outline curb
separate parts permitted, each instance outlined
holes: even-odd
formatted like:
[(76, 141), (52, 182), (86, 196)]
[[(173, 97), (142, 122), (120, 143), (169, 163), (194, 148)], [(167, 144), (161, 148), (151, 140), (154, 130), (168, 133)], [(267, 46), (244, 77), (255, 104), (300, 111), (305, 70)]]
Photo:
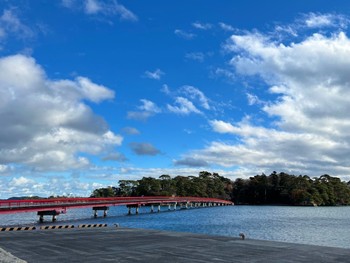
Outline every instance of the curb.
[(79, 227), (77, 228), (87, 228), (102, 227), (107, 227), (107, 224), (82, 224), (77, 226)]
[(23, 230), (27, 231), (30, 230), (34, 230), (37, 228), (33, 226), (29, 227), (14, 227), (0, 228), (0, 231), (19, 231)]
[(41, 225), (40, 230), (55, 229), (63, 229), (74, 228), (74, 225), (55, 225), (51, 226), (42, 226)]
[[(81, 224), (77, 226), (71, 225), (57, 225), (41, 226), (38, 228), (34, 226), (22, 227), (8, 227), (0, 228), (0, 232), (9, 231), (21, 231), (36, 230), (40, 230), (61, 229), (69, 229), (78, 227), (79, 228), (89, 228), (106, 227), (109, 225), (105, 224)], [(113, 224), (114, 226), (118, 228), (119, 226), (119, 224)]]

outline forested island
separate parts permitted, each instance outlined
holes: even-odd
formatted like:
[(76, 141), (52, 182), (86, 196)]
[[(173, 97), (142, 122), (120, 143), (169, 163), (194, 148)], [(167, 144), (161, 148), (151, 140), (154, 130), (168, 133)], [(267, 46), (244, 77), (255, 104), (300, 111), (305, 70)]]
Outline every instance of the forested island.
[(233, 181), (218, 174), (203, 171), (197, 176), (177, 176), (173, 178), (169, 175), (162, 175), (158, 178), (148, 177), (144, 177), (139, 180), (120, 180), (118, 186), (114, 187), (100, 188), (93, 191), (91, 197), (135, 196), (189, 196), (219, 198), (233, 201), (236, 204), (259, 205), (284, 205), (323, 206), (350, 205), (350, 182), (345, 182), (336, 177), (325, 174), (317, 178), (311, 178), (306, 175), (291, 175), (282, 172), (280, 173), (274, 172), (269, 175), (262, 174), (246, 179), (239, 178)]

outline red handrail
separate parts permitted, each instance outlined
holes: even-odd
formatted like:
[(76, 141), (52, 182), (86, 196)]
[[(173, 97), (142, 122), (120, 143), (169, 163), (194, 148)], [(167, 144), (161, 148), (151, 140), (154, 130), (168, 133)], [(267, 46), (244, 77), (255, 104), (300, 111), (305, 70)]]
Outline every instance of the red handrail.
[(21, 212), (31, 212), (54, 209), (81, 208), (85, 207), (102, 206), (134, 205), (146, 205), (170, 203), (188, 203), (213, 203), (229, 205), (234, 204), (230, 201), (213, 198), (189, 197), (180, 197), (158, 196), (142, 196), (140, 197), (119, 197), (97, 198), (62, 198), (40, 199), (11, 200), (0, 200), (0, 214), (16, 213)]

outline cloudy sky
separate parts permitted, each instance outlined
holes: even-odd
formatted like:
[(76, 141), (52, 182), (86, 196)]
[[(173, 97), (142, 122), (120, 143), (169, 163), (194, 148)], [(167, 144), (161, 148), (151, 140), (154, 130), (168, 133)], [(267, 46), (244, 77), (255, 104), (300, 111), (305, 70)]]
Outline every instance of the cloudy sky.
[(234, 1), (179, 0), (175, 1), (87, 0), (4, 0), (0, 5), (0, 198), (27, 195), (62, 195), (87, 196), (96, 188), (116, 184), (120, 179), (139, 179), (144, 176), (177, 175), (195, 175), (204, 170), (215, 172), (232, 179), (275, 171), (318, 176), (326, 173), (350, 181), (350, 2), (337, 0), (281, 1), (240, 0)]

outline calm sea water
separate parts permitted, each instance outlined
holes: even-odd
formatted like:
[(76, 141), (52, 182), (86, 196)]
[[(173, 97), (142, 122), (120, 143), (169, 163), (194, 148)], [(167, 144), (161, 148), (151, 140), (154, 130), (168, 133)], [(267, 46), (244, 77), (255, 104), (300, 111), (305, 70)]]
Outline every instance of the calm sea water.
[[(140, 214), (128, 216), (126, 207), (111, 207), (106, 218), (101, 217), (103, 211), (99, 211), (99, 218), (93, 218), (91, 209), (68, 209), (67, 214), (59, 215), (56, 224), (76, 224), (97, 223), (118, 224), (123, 227), (155, 229), (182, 232), (201, 233), (205, 234), (238, 237), (239, 233), (243, 232), (247, 238), (319, 245), (337, 247), (350, 248), (350, 207), (297, 207), (275, 206), (237, 206), (202, 208), (156, 213), (149, 213), (149, 208), (140, 208)], [(39, 225), (38, 218), (35, 213), (23, 213), (12, 215), (0, 215), (0, 226), (19, 225)], [(46, 222), (40, 225), (52, 224), (49, 217), (45, 218)]]

